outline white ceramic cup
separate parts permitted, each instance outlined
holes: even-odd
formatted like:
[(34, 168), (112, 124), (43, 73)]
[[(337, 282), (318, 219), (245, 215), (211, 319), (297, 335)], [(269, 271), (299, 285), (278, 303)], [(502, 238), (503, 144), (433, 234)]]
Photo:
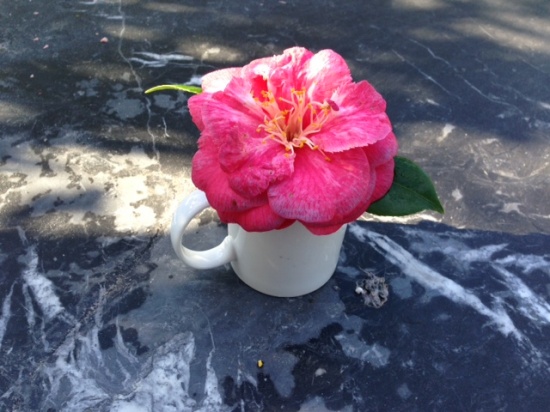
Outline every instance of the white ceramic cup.
[(200, 212), (210, 206), (204, 192), (196, 190), (180, 203), (173, 217), (171, 228), (171, 237), (172, 245), (178, 257), (188, 266), (198, 269), (209, 269), (230, 263), (239, 278), (254, 289), (268, 295), (282, 297), (294, 297), (309, 293), (321, 287), (330, 279), (336, 268), (347, 225), (343, 225), (338, 231), (332, 234), (320, 236), (312, 234), (301, 223), (297, 222), (285, 229), (262, 232), (247, 232), (236, 224), (228, 224), (228, 234), (218, 246), (204, 251), (191, 250), (182, 245), (183, 234), (190, 221)]

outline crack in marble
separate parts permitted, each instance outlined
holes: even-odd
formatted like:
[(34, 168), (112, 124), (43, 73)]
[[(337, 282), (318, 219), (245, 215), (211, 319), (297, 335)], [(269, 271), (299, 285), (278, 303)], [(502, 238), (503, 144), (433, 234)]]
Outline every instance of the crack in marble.
[[(456, 76), (462, 80), (469, 88), (489, 101), (512, 108), (518, 113), (522, 114), (523, 112), (518, 107), (503, 100), (495, 96), (488, 95), (460, 74), (456, 67), (452, 65), (449, 61), (436, 54), (431, 48), (413, 39), (409, 39), (409, 41), (423, 48), (435, 59), (442, 62), (454, 72)], [(431, 77), (412, 64), (406, 61), (405, 59), (398, 55), (403, 60), (412, 66), (430, 81), (432, 81), (449, 94), (458, 98), (459, 97), (451, 93), (437, 82)], [(480, 62), (486, 67), (485, 63)], [(488, 71), (495, 75), (490, 70)]]
[[(123, 51), (123, 43), (126, 30), (126, 16), (123, 7), (123, 0), (118, 0), (118, 8), (117, 9), (118, 15), (106, 15), (105, 18), (112, 20), (120, 20), (120, 29), (118, 34), (117, 51), (118, 54), (122, 60), (128, 67), (133, 78), (136, 84), (136, 90), (143, 92), (142, 80), (132, 64), (132, 59), (126, 56)], [(157, 147), (157, 137), (151, 128), (152, 112), (151, 108), (152, 104), (151, 100), (145, 95), (142, 96), (145, 102), (145, 107), (147, 116), (146, 127), (147, 133), (151, 140), (152, 150), (160, 168), (161, 166), (159, 161), (160, 157), (160, 153)], [(100, 4), (95, 0), (92, 2), (86, 2), (81, 4), (92, 5)]]
[(460, 101), (462, 101), (461, 97), (453, 93), (447, 89), (433, 78), (433, 77), (426, 73), (416, 65), (403, 57), (403, 56), (396, 51), (397, 50), (392, 49), (392, 52), (402, 61), (412, 67), (425, 78), (429, 81), (433, 83), (449, 95), (455, 98)]
[(490, 83), (495, 87), (500, 88), (513, 94), (517, 97), (519, 97), (528, 102), (544, 110), (550, 110), (550, 103), (535, 99), (528, 96), (521, 92), (517, 89), (509, 85), (503, 85), (494, 81)]
[(459, 76), (470, 88), (483, 97), (491, 102), (506, 106), (516, 110), (517, 112), (521, 114), (523, 113), (518, 107), (500, 99), (494, 96), (486, 94), (481, 90), (475, 86), (469, 81), (463, 77)]
[(549, 75), (550, 77), (550, 72), (547, 71), (540, 68), (541, 67), (536, 66), (531, 63), (520, 57), (519, 60), (533, 69), (537, 71), (542, 74)]

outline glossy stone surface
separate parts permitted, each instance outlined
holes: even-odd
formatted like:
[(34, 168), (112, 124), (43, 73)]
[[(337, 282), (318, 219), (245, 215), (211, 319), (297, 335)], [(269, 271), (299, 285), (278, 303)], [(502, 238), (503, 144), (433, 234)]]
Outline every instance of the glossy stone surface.
[[(11, 1), (0, 5), (0, 410), (93, 411), (344, 410), (545, 410), (549, 401), (550, 321), (550, 110), (549, 7), (546, 2), (409, 0), (332, 2), (303, 0), (218, 2), (94, 1), (73, 2)], [(168, 231), (171, 215), (178, 202), (191, 191), (190, 162), (199, 135), (186, 110), (186, 95), (169, 92), (145, 96), (143, 90), (159, 83), (198, 83), (202, 74), (221, 67), (241, 65), (254, 58), (274, 54), (296, 44), (315, 50), (331, 47), (346, 58), (356, 80), (367, 79), (385, 96), (403, 156), (413, 159), (432, 176), (447, 211), (444, 217), (429, 213), (375, 224), (370, 216), (348, 228), (335, 277), (321, 290), (301, 298), (279, 299), (261, 295), (240, 282), (229, 267), (200, 272), (182, 266), (170, 247)], [(197, 248), (213, 247), (226, 233), (213, 212), (204, 212), (185, 241)], [(368, 308), (354, 290), (367, 272), (384, 277), (390, 291), (388, 302), (378, 309)]]

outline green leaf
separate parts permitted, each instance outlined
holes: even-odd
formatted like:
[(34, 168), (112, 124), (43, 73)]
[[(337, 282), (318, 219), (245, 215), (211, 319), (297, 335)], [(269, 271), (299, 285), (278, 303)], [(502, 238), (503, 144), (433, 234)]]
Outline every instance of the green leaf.
[(189, 85), (182, 84), (180, 85), (161, 85), (153, 87), (145, 91), (145, 94), (153, 93), (153, 92), (169, 90), (174, 90), (192, 93), (194, 94), (198, 94), (202, 92), (202, 91), (201, 87)]
[(367, 212), (373, 214), (383, 216), (403, 216), (416, 213), (425, 210), (432, 210), (443, 214), (444, 210), (438, 198), (436, 191), (432, 182), (428, 175), (417, 165), (412, 161), (402, 157), (395, 157), (394, 181), (388, 193), (381, 199), (374, 203), (368, 208)]

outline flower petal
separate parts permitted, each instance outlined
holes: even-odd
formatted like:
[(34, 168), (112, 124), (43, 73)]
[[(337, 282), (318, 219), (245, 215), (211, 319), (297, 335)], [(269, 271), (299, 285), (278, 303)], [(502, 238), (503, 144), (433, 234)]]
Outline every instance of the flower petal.
[(260, 232), (278, 229), (289, 226), (292, 222), (277, 215), (273, 212), (270, 206), (266, 204), (243, 212), (230, 212), (218, 211), (219, 216), (221, 221), (227, 223), (235, 223), (240, 225), (245, 230), (249, 232)]
[(364, 149), (369, 159), (369, 163), (373, 166), (376, 167), (385, 163), (392, 159), (397, 155), (398, 149), (398, 143), (396, 138), (393, 132), (382, 139), (371, 145), (364, 147)]
[(387, 136), (391, 131), (391, 124), (388, 117), (384, 111), (379, 109), (384, 105), (380, 102), (380, 96), (369, 83), (364, 82), (350, 84), (339, 91), (334, 97), (334, 102), (339, 106), (339, 110), (330, 112), (332, 116), (323, 126), (320, 132), (312, 136), (312, 140), (325, 152), (338, 152), (373, 144)]
[(352, 82), (352, 79), (349, 67), (343, 57), (331, 50), (322, 50), (311, 57), (304, 66), (306, 85), (310, 99), (314, 101), (322, 102), (326, 99), (330, 99), (335, 91), (339, 88)]
[(212, 93), (219, 91), (223, 91), (229, 83), (235, 76), (239, 76), (241, 72), (242, 68), (225, 68), (211, 72), (203, 76), (201, 84), (203, 92)]
[(286, 178), (292, 174), (294, 156), (288, 153), (283, 146), (269, 139), (252, 138), (245, 134), (239, 129), (234, 129), (233, 133), (227, 133), (225, 142), (220, 148), (220, 162), (223, 168), (230, 172), (229, 181), (230, 186), (237, 192), (246, 197), (255, 197), (266, 191), (271, 184)]
[(397, 154), (398, 150), (398, 143), (394, 133), (390, 133), (386, 138), (364, 148), (373, 172), (376, 176), (375, 178), (376, 184), (371, 198), (371, 202), (378, 200), (384, 196), (390, 188), (393, 182), (394, 176), (394, 158)]
[(199, 130), (203, 132), (205, 125), (202, 116), (204, 104), (211, 98), (211, 95), (207, 93), (201, 93), (188, 98), (188, 107), (193, 121), (196, 125)]
[(305, 48), (295, 47), (294, 48), (286, 49), (282, 55), (273, 57), (269, 67), (268, 82), (268, 89), (274, 96), (289, 99), (291, 98), (291, 89), (301, 90), (307, 86), (305, 77), (306, 73), (303, 68), (307, 61), (312, 58), (313, 53)]
[(196, 187), (205, 192), (208, 200), (211, 206), (218, 211), (226, 211), (237, 212), (260, 206), (267, 203), (266, 195), (253, 198), (247, 198), (240, 195), (232, 189), (229, 183), (227, 174), (221, 169), (218, 154), (218, 150), (211, 140), (204, 137), (199, 138), (199, 150), (192, 159), (192, 180)]
[(337, 91), (335, 95), (333, 95), (333, 99), (344, 106), (360, 104), (370, 112), (375, 113), (384, 112), (386, 109), (386, 102), (382, 96), (374, 87), (374, 86), (365, 80), (353, 84), (353, 87), (344, 87)]
[(394, 173), (395, 163), (393, 159), (383, 164), (378, 166), (375, 170), (376, 176), (376, 184), (373, 192), (371, 196), (371, 203), (376, 201), (380, 199), (388, 192), (392, 185), (394, 178)]
[(198, 188), (202, 189), (224, 223), (238, 223), (248, 231), (264, 231), (286, 227), (298, 219), (314, 234), (334, 233), (342, 225), (358, 218), (372, 202), (385, 194), (393, 182), (394, 157), (397, 152), (397, 142), (385, 111), (386, 103), (380, 94), (366, 81), (353, 84), (349, 68), (343, 58), (329, 49), (314, 54), (305, 48), (286, 49), (282, 55), (255, 60), (244, 67), (218, 70), (203, 77), (203, 93), (188, 100), (190, 112), (201, 133), (198, 152), (193, 159), (192, 178)]
[(344, 224), (338, 224), (326, 226), (320, 226), (308, 225), (306, 224), (305, 226), (309, 231), (315, 235), (328, 235), (334, 233), (339, 230), (342, 226)]
[(288, 219), (297, 219), (304, 223), (313, 223), (332, 224), (335, 219), (339, 223), (342, 216), (346, 216), (362, 203), (369, 192), (370, 169), (366, 155), (362, 149), (356, 149), (332, 155), (329, 162), (320, 152), (305, 147), (296, 151), (296, 157), (294, 161), (294, 173), (287, 179), (271, 186), (268, 191), (269, 202), (275, 213)]
[[(201, 120), (203, 124), (203, 131), (211, 134), (213, 138), (221, 144), (225, 139), (225, 134), (229, 131), (231, 134), (233, 129), (238, 128), (242, 134), (251, 137), (261, 137), (257, 132), (258, 125), (263, 123), (263, 113), (246, 90), (241, 79), (234, 79), (227, 87), (226, 92), (218, 92), (210, 95), (201, 100), (189, 100), (190, 110), (193, 116), (196, 110), (200, 110)], [(200, 105), (200, 109), (195, 109), (195, 104)]]

